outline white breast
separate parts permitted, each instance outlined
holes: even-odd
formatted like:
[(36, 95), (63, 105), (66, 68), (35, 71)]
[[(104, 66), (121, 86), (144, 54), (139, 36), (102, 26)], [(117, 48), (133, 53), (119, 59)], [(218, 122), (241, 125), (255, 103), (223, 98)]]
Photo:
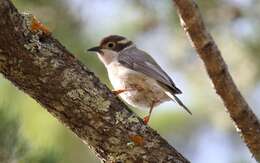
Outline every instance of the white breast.
[(131, 75), (135, 75), (137, 72), (134, 71), (125, 67), (118, 62), (117, 61), (113, 61), (115, 62), (110, 63), (107, 67), (109, 79), (110, 79), (111, 83), (116, 90), (120, 89), (124, 89), (126, 86), (125, 79), (126, 81), (130, 74)]
[(118, 62), (114, 61), (110, 63), (107, 67), (109, 78), (115, 90), (119, 90), (124, 89), (131, 90), (120, 94), (120, 97), (124, 100), (129, 104), (136, 107), (142, 107), (149, 108), (151, 104), (154, 101), (156, 101), (156, 105), (161, 103), (162, 102), (169, 100), (169, 98), (165, 93), (163, 89), (158, 84), (155, 80), (141, 73), (132, 70), (125, 67)]

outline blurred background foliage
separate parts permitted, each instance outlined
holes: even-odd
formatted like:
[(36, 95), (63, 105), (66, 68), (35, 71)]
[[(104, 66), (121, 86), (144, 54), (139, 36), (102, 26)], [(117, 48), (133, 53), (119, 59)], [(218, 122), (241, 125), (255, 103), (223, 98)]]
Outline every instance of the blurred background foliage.
[[(29, 12), (37, 16), (69, 50), (99, 76), (101, 80), (111, 88), (104, 68), (95, 55), (86, 54), (86, 49), (97, 44), (102, 37), (112, 34), (120, 34), (132, 39), (138, 46), (151, 54), (171, 76), (184, 93), (181, 97), (194, 113), (191, 117), (172, 102), (161, 105), (153, 113), (150, 125), (155, 129), (192, 162), (199, 163), (247, 163), (255, 162), (245, 145), (240, 138), (227, 113), (220, 98), (216, 95), (210, 80), (209, 80), (202, 63), (191, 46), (180, 25), (175, 9), (170, 0), (161, 1), (155, 0), (106, 0), (12, 0), (20, 11)], [(1, 76), (0, 81), (0, 162), (7, 163), (88, 163), (99, 162), (93, 153), (71, 132), (63, 126), (38, 104), (32, 99), (16, 88), (8, 81)], [(260, 0), (197, 0), (206, 24), (220, 48), (232, 74), (241, 91), (257, 114), (260, 118), (260, 110), (256, 107), (260, 105), (260, 19)], [(133, 108), (141, 117), (146, 114)]]

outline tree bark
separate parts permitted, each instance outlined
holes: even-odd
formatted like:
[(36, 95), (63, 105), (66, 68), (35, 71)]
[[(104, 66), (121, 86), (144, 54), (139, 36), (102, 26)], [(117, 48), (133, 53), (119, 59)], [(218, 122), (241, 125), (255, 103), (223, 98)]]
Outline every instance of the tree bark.
[[(20, 14), (14, 6), (9, 0), (0, 0), (0, 72), (16, 86), (25, 92), (37, 101), (62, 123), (71, 129), (80, 139), (88, 144), (97, 154), (103, 162), (152, 162), (156, 163), (163, 162), (178, 162), (185, 163), (189, 162), (171, 146), (157, 133), (152, 129), (145, 125), (142, 120), (131, 111), (113, 94), (109, 90), (106, 86), (102, 84), (99, 80), (89, 69), (84, 66), (56, 40), (51, 35), (47, 28), (39, 22), (30, 14)], [(49, 134), (47, 130), (45, 134)]]
[(256, 116), (253, 112), (248, 104), (239, 91), (232, 78), (229, 72), (226, 64), (224, 60), (221, 55), (221, 53), (213, 39), (207, 30), (204, 24), (200, 13), (197, 4), (192, 0), (173, 0), (177, 8), (181, 23), (186, 33), (190, 39), (192, 45), (196, 50), (204, 63), (209, 76), (214, 84), (217, 94), (221, 97), (226, 107), (228, 112), (240, 134), (244, 140), (249, 149), (256, 159), (256, 160), (260, 162), (260, 125), (258, 120)]

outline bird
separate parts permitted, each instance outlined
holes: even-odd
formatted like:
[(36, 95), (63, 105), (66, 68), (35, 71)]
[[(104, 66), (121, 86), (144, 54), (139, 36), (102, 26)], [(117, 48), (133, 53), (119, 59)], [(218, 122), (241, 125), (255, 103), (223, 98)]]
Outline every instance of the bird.
[(125, 37), (118, 35), (110, 35), (103, 38), (98, 46), (93, 47), (87, 50), (90, 52), (95, 52), (100, 60), (104, 65), (106, 67), (109, 79), (114, 89), (112, 92), (117, 95), (121, 97), (125, 102), (134, 107), (139, 108), (149, 109), (149, 114), (143, 118), (144, 124), (148, 124), (152, 113), (152, 111), (155, 107), (164, 102), (172, 100), (177, 103), (190, 114), (192, 114), (191, 112), (183, 103), (177, 96), (183, 92), (177, 87), (173, 81), (169, 76), (151, 56), (146, 52), (138, 48), (135, 43)]

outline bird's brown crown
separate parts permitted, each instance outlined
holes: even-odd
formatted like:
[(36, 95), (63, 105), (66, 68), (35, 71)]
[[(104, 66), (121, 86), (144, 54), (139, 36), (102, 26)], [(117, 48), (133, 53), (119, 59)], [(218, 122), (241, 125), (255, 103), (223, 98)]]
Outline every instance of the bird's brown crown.
[(100, 48), (105, 49), (109, 49), (114, 51), (119, 52), (127, 47), (131, 46), (133, 43), (133, 42), (129, 40), (122, 36), (116, 35), (112, 35), (108, 36), (102, 39), (100, 44)]

